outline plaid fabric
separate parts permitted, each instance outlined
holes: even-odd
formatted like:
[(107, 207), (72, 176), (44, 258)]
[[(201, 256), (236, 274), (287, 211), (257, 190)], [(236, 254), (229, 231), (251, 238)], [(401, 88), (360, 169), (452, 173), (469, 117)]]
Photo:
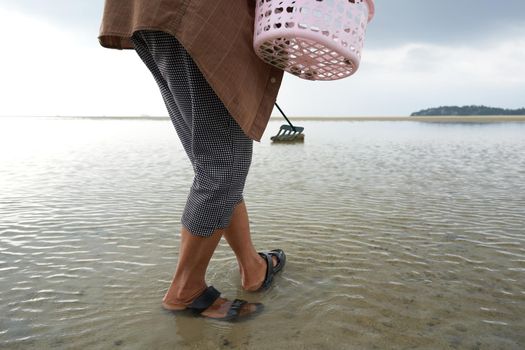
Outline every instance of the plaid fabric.
[(133, 35), (132, 40), (139, 55), (151, 72), (159, 86), (173, 124), (196, 173), (182, 217), (182, 224), (194, 235), (208, 237), (217, 229), (228, 227), (235, 204), (243, 200), (243, 189), (251, 162), (253, 141), (246, 136), (209, 85), (189, 54), (174, 36), (160, 31), (138, 31)]

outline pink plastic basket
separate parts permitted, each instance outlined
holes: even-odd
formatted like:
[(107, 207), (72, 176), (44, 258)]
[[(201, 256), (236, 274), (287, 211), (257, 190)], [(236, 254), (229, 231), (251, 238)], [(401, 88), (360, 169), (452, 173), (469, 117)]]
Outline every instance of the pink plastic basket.
[(254, 48), (258, 56), (268, 63), (302, 78), (310, 80), (336, 80), (352, 75), (358, 69), (360, 61), (367, 25), (374, 15), (374, 0), (256, 0), (256, 10), (254, 28)]

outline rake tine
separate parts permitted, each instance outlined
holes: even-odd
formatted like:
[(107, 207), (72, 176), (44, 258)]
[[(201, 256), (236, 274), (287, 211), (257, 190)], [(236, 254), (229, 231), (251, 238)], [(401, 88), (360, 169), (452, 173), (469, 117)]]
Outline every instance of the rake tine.
[(293, 125), (284, 113), (280, 107), (276, 102), (275, 105), (278, 109), (286, 121), (287, 121), (288, 125), (281, 125), (280, 129), (276, 135), (271, 137), (271, 141), (293, 141), (299, 137), (302, 133), (304, 129), (303, 127), (297, 127)]

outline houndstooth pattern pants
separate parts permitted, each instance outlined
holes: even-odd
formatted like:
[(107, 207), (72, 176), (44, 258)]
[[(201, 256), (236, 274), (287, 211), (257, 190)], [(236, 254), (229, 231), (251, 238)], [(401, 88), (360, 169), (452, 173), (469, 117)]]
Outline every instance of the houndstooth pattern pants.
[(219, 98), (212, 89), (189, 54), (174, 36), (162, 31), (136, 31), (131, 37), (136, 51), (152, 73), (159, 87), (172, 122), (193, 167), (194, 179), (181, 220), (182, 225), (188, 229), (193, 236), (210, 237), (214, 231), (228, 226), (235, 206), (243, 200), (243, 190), (251, 162), (253, 141), (247, 137), (229, 113)]

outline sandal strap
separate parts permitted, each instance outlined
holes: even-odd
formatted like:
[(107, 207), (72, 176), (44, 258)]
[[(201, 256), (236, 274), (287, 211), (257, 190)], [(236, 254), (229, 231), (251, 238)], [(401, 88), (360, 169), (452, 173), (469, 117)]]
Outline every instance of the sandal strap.
[(272, 282), (274, 273), (273, 262), (272, 256), (268, 253), (264, 252), (259, 252), (258, 254), (265, 259), (267, 264), (267, 268), (265, 278), (261, 287), (262, 289), (266, 289), (271, 283)]
[[(276, 273), (280, 271), (284, 266), (286, 262), (286, 256), (283, 250), (281, 249), (274, 249), (268, 252), (271, 256), (276, 256), (278, 261), (278, 264), (272, 268), (274, 268), (274, 273)], [(273, 261), (272, 264), (273, 266)]]
[(212, 286), (209, 286), (206, 290), (195, 299), (191, 304), (186, 307), (198, 313), (202, 312), (211, 306), (220, 295), (221, 293)]
[(240, 311), (243, 305), (244, 305), (248, 302), (247, 301), (239, 299), (235, 299), (232, 303), (228, 312), (226, 316), (226, 318), (230, 319), (238, 317), (240, 313)]

